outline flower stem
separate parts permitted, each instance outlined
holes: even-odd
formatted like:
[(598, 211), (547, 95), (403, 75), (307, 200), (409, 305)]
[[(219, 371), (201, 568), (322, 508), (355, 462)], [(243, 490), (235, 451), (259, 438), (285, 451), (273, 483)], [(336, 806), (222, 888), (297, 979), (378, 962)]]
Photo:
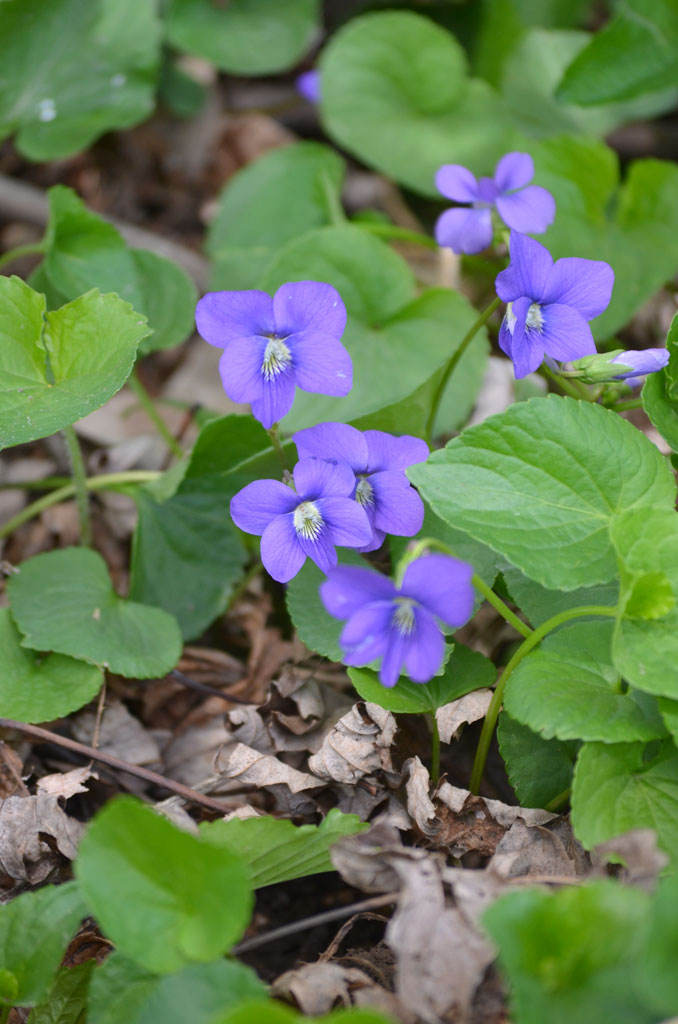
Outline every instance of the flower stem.
[(578, 400), (591, 401), (596, 401), (588, 390), (576, 380), (570, 381), (563, 376), (555, 373), (545, 362), (542, 366), (544, 374), (554, 381), (563, 392), (569, 396)]
[[(45, 509), (71, 498), (76, 492), (75, 483), (70, 483), (54, 490), (28, 505), (17, 514), (0, 526), (0, 539), (7, 537), (16, 529), (23, 524), (41, 513)], [(114, 474), (106, 474), (83, 479), (87, 491), (103, 490), (127, 484), (136, 484), (150, 481), (158, 478), (162, 473), (158, 471), (133, 470)]]
[(70, 425), (62, 429), (62, 433), (66, 443), (69, 459), (78, 514), (80, 533), (80, 543), (88, 548), (92, 543), (92, 537), (89, 504), (89, 498), (86, 481), (86, 472), (81, 448), (74, 427)]
[(556, 811), (570, 798), (571, 792), (571, 787), (568, 787), (567, 789), (560, 793), (547, 803), (544, 809), (548, 811)]
[[(506, 621), (515, 628), (517, 632), (527, 639), (532, 633), (532, 629), (519, 619), (515, 614), (478, 575), (474, 574), (471, 581), (473, 585)], [(405, 571), (408, 565), (430, 548), (435, 548), (455, 558), (459, 558), (454, 551), (445, 543), (434, 538), (424, 538), (417, 541), (401, 560), (396, 571), (396, 586), (401, 587)]]
[(152, 399), (139, 377), (135, 366), (128, 380), (128, 383), (145, 412), (173, 454), (181, 459), (184, 453), (182, 448), (171, 432), (156, 408)]
[(281, 464), (283, 471), (289, 472), (289, 465), (280, 439), (279, 426), (276, 422), (273, 426), (266, 431), (271, 441), (272, 445)]
[(30, 255), (36, 255), (44, 253), (44, 241), (40, 242), (19, 246), (6, 252), (0, 256), (0, 268), (22, 257)]
[(486, 323), (501, 303), (501, 298), (496, 298), (486, 307), (466, 334), (457, 348), (453, 353), (444, 369), (433, 398), (426, 428), (426, 436), (431, 443), (436, 418), (441, 401), (451, 376), (466, 350), (478, 332)]
[(618, 412), (636, 409), (643, 408), (643, 402), (641, 398), (633, 398), (631, 399), (623, 400), (611, 406), (612, 410)]
[(436, 716), (435, 712), (431, 712), (429, 716), (431, 723), (432, 732), (431, 749), (431, 779), (434, 785), (438, 784), (440, 777), (440, 735)]
[(484, 720), (476, 752), (469, 788), (473, 793), (477, 793), (480, 785), (491, 741), (503, 700), (503, 695), (507, 681), (517, 666), (539, 643), (547, 634), (560, 625), (573, 619), (590, 615), (616, 617), (618, 607), (593, 605), (575, 607), (556, 614), (536, 628), (524, 641), (516, 651), (504, 669), (497, 683), (488, 711)]

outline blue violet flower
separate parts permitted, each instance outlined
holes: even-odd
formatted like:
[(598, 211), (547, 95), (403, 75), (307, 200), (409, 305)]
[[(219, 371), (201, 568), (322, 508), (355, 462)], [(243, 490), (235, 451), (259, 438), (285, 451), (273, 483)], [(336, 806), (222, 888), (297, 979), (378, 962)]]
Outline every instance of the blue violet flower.
[(471, 254), (480, 252), (491, 244), (493, 237), (492, 212), (494, 208), (509, 228), (525, 233), (542, 233), (554, 221), (556, 205), (553, 196), (543, 187), (529, 184), (535, 173), (532, 159), (528, 153), (512, 152), (501, 158), (496, 167), (494, 177), (482, 177), (478, 179), (465, 167), (455, 164), (443, 165), (437, 172), (435, 181), (438, 191), (447, 198), (471, 205), (447, 210), (438, 219), (435, 229), (436, 240), (440, 246), (451, 248), (455, 253)]
[(615, 273), (607, 263), (581, 258), (562, 258), (555, 262), (544, 246), (527, 236), (514, 231), (510, 237), (510, 264), (496, 278), (496, 293), (508, 306), (499, 332), (499, 346), (513, 361), (516, 378), (521, 378), (536, 370), (545, 357), (560, 361), (570, 361), (595, 353), (596, 349), (588, 322), (604, 311), (610, 302)]
[(325, 573), (338, 564), (335, 545), (359, 548), (368, 543), (372, 536), (372, 529), (365, 511), (351, 496), (355, 486), (355, 477), (348, 463), (307, 458), (299, 461), (293, 471), (294, 489), (276, 480), (258, 480), (247, 485), (231, 499), (230, 512), (234, 523), (245, 532), (261, 536), (261, 559), (268, 573), (279, 582), (287, 582), (297, 574), (308, 556)]
[(661, 370), (669, 363), (669, 351), (665, 348), (649, 348), (645, 350), (627, 350), (614, 357), (609, 364), (611, 370), (616, 364), (622, 372), (614, 375), (613, 380), (628, 380)]
[(268, 429), (290, 411), (294, 400), (295, 387), (311, 392), (337, 396), (346, 396), (352, 388), (352, 364), (350, 356), (340, 341), (346, 324), (346, 309), (338, 292), (329, 284), (310, 281), (283, 284), (273, 298), (262, 290), (209, 292), (197, 303), (196, 322), (199, 334), (211, 344), (224, 349), (219, 368), (226, 394), (235, 402), (250, 403), (253, 415)]
[(317, 70), (309, 70), (297, 76), (295, 83), (296, 92), (309, 102), (313, 104), (318, 104), (321, 99), (321, 89), (320, 72)]
[(349, 464), (356, 477), (353, 498), (365, 509), (373, 531), (371, 541), (359, 550), (371, 551), (380, 547), (387, 533), (399, 536), (413, 536), (421, 529), (424, 517), (424, 505), (416, 490), (411, 486), (404, 472), (409, 466), (426, 460), (429, 453), (428, 445), (421, 439), (407, 435), (398, 437), (378, 430), (361, 431), (349, 425), (340, 423), (326, 423), (297, 432), (293, 437), (300, 458), (313, 457), (343, 460)]
[(459, 627), (469, 619), (473, 608), (472, 566), (446, 555), (430, 554), (415, 560), (407, 567), (400, 589), (387, 577), (367, 568), (340, 566), (329, 573), (328, 578), (320, 587), (320, 596), (327, 611), (336, 618), (348, 620), (340, 636), (340, 642), (345, 652), (344, 663), (351, 666), (366, 666), (381, 657), (379, 679), (388, 688), (395, 686), (404, 666), (413, 683), (424, 683), (433, 678), (443, 662), (445, 642), (438, 620), (452, 627)]

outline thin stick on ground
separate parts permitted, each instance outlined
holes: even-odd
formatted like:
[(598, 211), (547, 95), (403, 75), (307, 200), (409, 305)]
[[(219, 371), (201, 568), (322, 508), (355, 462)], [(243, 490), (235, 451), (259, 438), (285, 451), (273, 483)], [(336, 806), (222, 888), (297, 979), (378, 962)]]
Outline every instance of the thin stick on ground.
[(232, 952), (237, 955), (249, 951), (299, 932), (321, 925), (346, 918), (365, 911), (395, 903), (400, 893), (395, 891), (304, 918), (272, 930), (262, 935), (245, 940), (234, 947)]
[(0, 729), (10, 729), (20, 732), (41, 742), (51, 743), (119, 771), (123, 771), (167, 790), (191, 802), (202, 806), (223, 816), (231, 809), (219, 802), (182, 784), (143, 767), (126, 762), (112, 755), (103, 752), (40, 727), (5, 718), (0, 718)]

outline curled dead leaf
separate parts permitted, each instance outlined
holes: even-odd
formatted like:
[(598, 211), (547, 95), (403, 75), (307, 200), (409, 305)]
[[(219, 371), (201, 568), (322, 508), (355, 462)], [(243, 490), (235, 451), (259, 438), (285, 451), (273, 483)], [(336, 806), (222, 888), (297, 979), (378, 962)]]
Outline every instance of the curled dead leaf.
[(75, 794), (87, 792), (88, 788), (85, 784), (90, 778), (99, 779), (99, 775), (88, 766), (84, 766), (65, 773), (57, 773), (45, 776), (38, 780), (37, 785), (38, 792), (43, 792), (67, 800)]
[(308, 759), (309, 771), (320, 778), (343, 783), (354, 783), (364, 778), (380, 773), (395, 776), (391, 758), (391, 748), (397, 727), (394, 716), (378, 705), (359, 701), (349, 712), (341, 717), (326, 736), (317, 754)]
[(435, 715), (438, 726), (441, 741), (446, 743), (450, 742), (460, 728), (465, 724), (469, 724), (484, 718), (491, 702), (493, 690), (483, 688), (467, 694), (437, 709)]
[(57, 852), (70, 860), (74, 859), (78, 842), (84, 830), (84, 826), (80, 822), (65, 814), (56, 796), (42, 792), (34, 796), (24, 797), (12, 796), (0, 802), (0, 872), (15, 880), (37, 885), (46, 879), (58, 862)]

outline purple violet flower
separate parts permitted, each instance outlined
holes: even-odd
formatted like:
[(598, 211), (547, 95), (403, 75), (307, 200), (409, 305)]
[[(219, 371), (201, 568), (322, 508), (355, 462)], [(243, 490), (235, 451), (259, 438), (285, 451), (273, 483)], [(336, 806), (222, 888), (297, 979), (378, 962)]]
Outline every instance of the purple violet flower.
[(306, 391), (337, 396), (346, 396), (352, 388), (352, 365), (350, 356), (340, 341), (346, 324), (346, 310), (338, 292), (329, 284), (310, 281), (283, 284), (273, 298), (262, 290), (209, 292), (196, 305), (196, 324), (200, 335), (211, 344), (224, 349), (219, 367), (225, 391), (233, 401), (250, 403), (253, 415), (268, 429), (288, 413), (294, 401), (295, 385)]
[(276, 480), (258, 480), (247, 485), (232, 498), (230, 505), (231, 518), (238, 527), (248, 533), (261, 536), (261, 559), (268, 573), (279, 582), (286, 583), (299, 572), (308, 555), (324, 573), (338, 564), (335, 546), (360, 547), (370, 541), (372, 530), (364, 509), (351, 498), (355, 483), (354, 474), (346, 462), (332, 462), (315, 458), (299, 460), (293, 471), (295, 490)]
[(473, 605), (472, 566), (446, 555), (432, 554), (417, 559), (407, 567), (401, 588), (397, 588), (390, 579), (371, 569), (343, 566), (334, 569), (320, 588), (320, 596), (327, 611), (336, 618), (348, 620), (341, 634), (340, 642), (345, 651), (344, 664), (364, 667), (377, 659), (382, 659), (379, 675), (381, 683), (388, 688), (395, 686), (404, 665), (414, 683), (427, 683), (440, 668), (444, 653), (444, 639), (437, 619), (453, 627), (462, 626), (471, 615)]
[(456, 253), (477, 253), (488, 247), (493, 239), (492, 211), (493, 207), (509, 228), (525, 233), (542, 233), (553, 222), (555, 215), (555, 199), (545, 188), (528, 184), (534, 176), (533, 160), (528, 153), (512, 152), (501, 158), (496, 167), (493, 178), (481, 177), (478, 181), (468, 168), (455, 164), (443, 165), (436, 174), (436, 187), (444, 196), (457, 202), (471, 204), (466, 207), (447, 210), (438, 219), (435, 229), (436, 240), (440, 246), (449, 247)]
[(510, 265), (496, 277), (497, 295), (508, 304), (499, 335), (499, 346), (514, 362), (515, 377), (519, 379), (536, 370), (546, 356), (561, 361), (571, 361), (596, 352), (595, 345), (588, 322), (604, 311), (610, 302), (615, 273), (607, 263), (581, 258), (561, 258), (555, 262), (544, 246), (523, 234), (513, 231), (510, 237)]
[(613, 380), (625, 380), (638, 377), (661, 370), (669, 363), (669, 351), (665, 348), (650, 348), (645, 350), (628, 350), (621, 353), (611, 360), (608, 365), (612, 367), (617, 363), (625, 372), (614, 375)]
[(404, 472), (409, 466), (426, 460), (429, 453), (428, 445), (421, 439), (407, 435), (399, 437), (377, 430), (360, 431), (350, 425), (339, 423), (326, 423), (297, 432), (293, 437), (300, 458), (313, 457), (342, 460), (348, 463), (357, 478), (352, 496), (365, 509), (374, 534), (369, 543), (359, 549), (369, 552), (380, 547), (387, 533), (399, 536), (413, 536), (422, 528), (424, 514), (423, 502), (416, 491), (410, 484)]
[(296, 77), (295, 84), (296, 92), (313, 105), (321, 102), (321, 83), (320, 72), (314, 69), (304, 72)]

